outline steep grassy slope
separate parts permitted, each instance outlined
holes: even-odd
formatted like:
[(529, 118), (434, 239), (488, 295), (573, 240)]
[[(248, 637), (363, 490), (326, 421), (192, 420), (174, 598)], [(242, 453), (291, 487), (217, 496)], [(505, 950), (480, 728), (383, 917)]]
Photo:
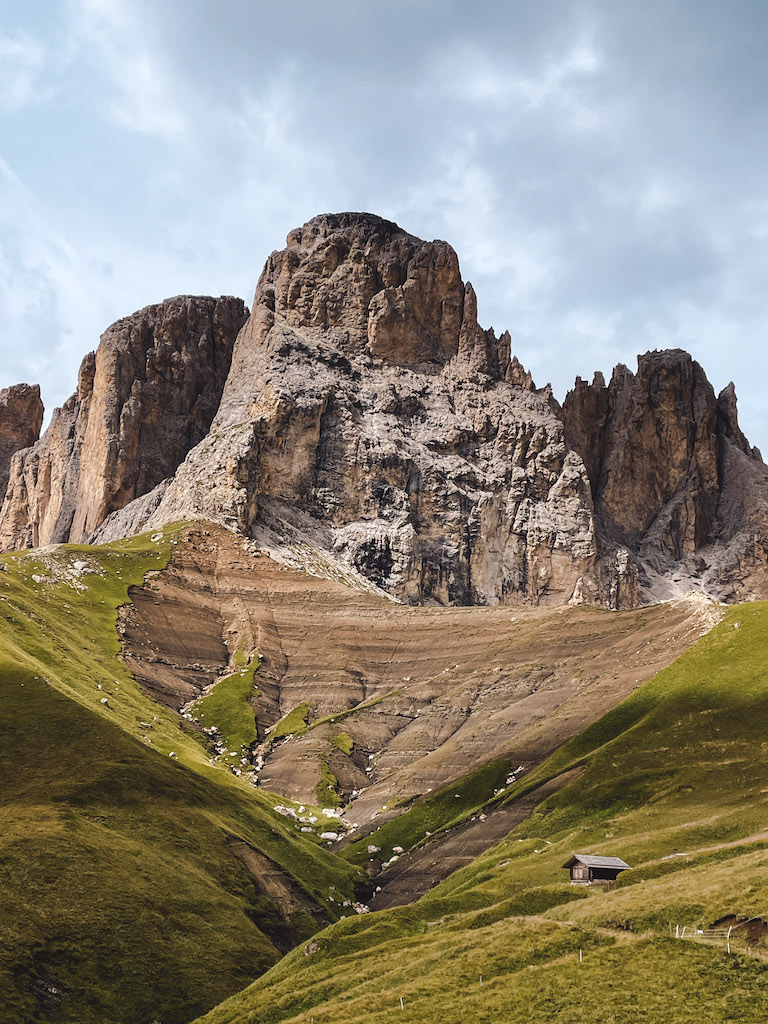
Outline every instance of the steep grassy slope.
[[(689, 856), (672, 856), (715, 846), (714, 854), (733, 862), (727, 874), (736, 875), (739, 907), (733, 908), (731, 890), (700, 909), (702, 915), (757, 909), (768, 912), (768, 890), (748, 894), (754, 882), (750, 872), (743, 874), (732, 860), (742, 848), (725, 845), (761, 835), (768, 827), (768, 604), (757, 603), (730, 609), (722, 623), (653, 680), (559, 751), (511, 791), (509, 799), (577, 765), (585, 765), (584, 775), (550, 799), (506, 840), (443, 885), (437, 895), (483, 892), (488, 900), (504, 894), (509, 884), (536, 885), (557, 877), (559, 866), (573, 849), (617, 854), (633, 865), (649, 865), (624, 877), (616, 891), (602, 898), (599, 905), (608, 907), (630, 898), (623, 888), (635, 889), (635, 901), (655, 876), (684, 870), (688, 878)], [(667, 922), (669, 913), (686, 911), (682, 904), (667, 905), (647, 896), (655, 919)], [(686, 910), (696, 918), (697, 899)], [(508, 868), (500, 870), (497, 864), (511, 858)], [(695, 895), (699, 886), (692, 881), (689, 891)]]
[[(117, 607), (126, 600), (128, 588), (168, 562), (178, 532), (166, 531), (161, 539), (140, 538), (103, 548), (68, 547), (3, 557), (0, 584), (0, 1013), (2, 1024), (44, 1022), (118, 1024), (182, 1023), (247, 983), (279, 958), (281, 950), (336, 915), (334, 895), (352, 896), (354, 872), (271, 810), (274, 800), (210, 765), (201, 739), (143, 694), (121, 662), (115, 624)], [(227, 847), (230, 839), (241, 839), (264, 854), (296, 895), (291, 914), (275, 906), (269, 887), (254, 880)]]
[[(723, 916), (768, 916), (768, 760), (768, 604), (732, 608), (721, 625), (665, 670), (510, 789), (508, 800), (575, 766), (584, 766), (583, 774), (545, 802), (506, 839), (413, 906), (335, 925), (204, 1018), (205, 1024), (315, 1020), (316, 1024), (391, 1020), (449, 1022), (521, 1021), (596, 1022), (765, 1020), (768, 1016), (768, 967), (761, 955), (753, 959), (738, 933), (730, 956), (720, 945), (691, 944), (668, 938), (670, 922), (702, 927)], [(561, 866), (573, 851), (620, 855), (635, 867), (613, 891), (572, 889)]]

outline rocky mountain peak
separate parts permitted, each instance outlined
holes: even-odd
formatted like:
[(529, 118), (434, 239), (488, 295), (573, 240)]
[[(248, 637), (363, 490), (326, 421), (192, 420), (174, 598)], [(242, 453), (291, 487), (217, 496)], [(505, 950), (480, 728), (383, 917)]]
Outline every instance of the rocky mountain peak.
[(762, 462), (762, 456), (759, 449), (750, 445), (739, 426), (738, 419), (737, 399), (734, 382), (730, 382), (719, 394), (717, 400), (717, 407), (718, 431), (742, 452)]
[(0, 544), (10, 547), (69, 539), (106, 539), (180, 520), (208, 520), (236, 530), (279, 559), (410, 602), (555, 604), (589, 602), (618, 608), (694, 590), (725, 599), (768, 593), (768, 471), (739, 428), (734, 388), (729, 385), (717, 399), (700, 365), (681, 349), (640, 354), (635, 372), (618, 364), (608, 383), (599, 371), (590, 383), (578, 379), (560, 407), (549, 386), (539, 390), (511, 350), (511, 338), (480, 327), (474, 288), (462, 279), (457, 255), (446, 241), (423, 241), (389, 221), (364, 213), (323, 214), (289, 233), (285, 249), (270, 254), (259, 281), (250, 318), (240, 300), (176, 298), (117, 322), (82, 364), (77, 392), (55, 416), (43, 440), (14, 457), (0, 524)]
[[(591, 502), (583, 466), (564, 444), (563, 429), (546, 396), (506, 379), (510, 364), (510, 337), (480, 328), (474, 289), (462, 281), (457, 255), (445, 241), (423, 242), (388, 222), (368, 215), (342, 214), (317, 218), (288, 235), (288, 247), (269, 256), (256, 291), (253, 316), (235, 346), (231, 372), (209, 438), (194, 450), (166, 488), (106, 523), (101, 537), (133, 527), (190, 517), (224, 523), (244, 532), (284, 559), (302, 551), (302, 563), (348, 573), (403, 600), (473, 603), (532, 600), (553, 603), (568, 601), (595, 557)], [(525, 371), (515, 363), (515, 371), (525, 385)]]
[(20, 384), (0, 390), (0, 497), (4, 494), (8, 481), (11, 458), (16, 452), (28, 447), (37, 441), (43, 421), (44, 410), (39, 385)]
[(253, 307), (262, 307), (295, 328), (322, 333), (324, 346), (331, 345), (348, 357), (392, 365), (441, 367), (461, 352), (469, 368), (502, 378), (509, 363), (509, 335), (497, 341), (491, 332), (483, 332), (477, 322), (477, 304), (473, 288), (462, 281), (457, 254), (445, 241), (424, 242), (390, 222), (368, 213), (323, 214), (289, 233), (285, 250), (271, 254), (257, 288)]
[(396, 236), (407, 237), (417, 242), (420, 241), (393, 222), (374, 214), (363, 212), (343, 212), (316, 215), (303, 225), (290, 231), (286, 240), (286, 247), (290, 249), (300, 249), (306, 252), (310, 251), (333, 235), (342, 235), (351, 240), (355, 239), (367, 244), (368, 240), (375, 238), (390, 238)]
[(639, 354), (636, 373), (618, 364), (607, 387), (601, 374), (589, 385), (579, 379), (563, 403), (561, 415), (568, 443), (581, 457), (589, 475), (598, 534), (603, 548), (618, 544), (634, 556), (651, 593), (654, 573), (671, 573), (684, 583), (726, 597), (733, 582), (731, 568), (725, 568), (720, 545), (729, 544), (734, 559), (736, 548), (752, 552), (755, 585), (763, 573), (764, 554), (755, 551), (754, 544), (767, 533), (765, 499), (758, 500), (748, 518), (763, 523), (750, 539), (744, 511), (734, 512), (735, 491), (744, 488), (757, 495), (761, 479), (768, 477), (758, 451), (751, 449), (738, 425), (735, 391), (731, 384), (717, 398), (701, 366), (685, 350), (673, 349)]
[(97, 350), (86, 355), (81, 365), (76, 392), (54, 415), (45, 436), (13, 459), (0, 516), (0, 548), (6, 549), (88, 539), (106, 516), (149, 491), (173, 473), (190, 449), (205, 437), (217, 408), (229, 370), (235, 338), (248, 315), (241, 299), (179, 296), (145, 308), (116, 322), (104, 332)]
[(184, 518), (212, 519), (248, 535), (278, 558), (416, 602), (465, 603), (557, 603), (586, 601), (618, 608), (694, 590), (728, 598), (764, 587), (766, 523), (761, 474), (765, 473), (738, 429), (734, 397), (726, 390), (718, 402), (700, 366), (680, 349), (640, 355), (636, 373), (618, 365), (608, 385), (598, 371), (591, 384), (578, 380), (561, 408), (548, 387), (537, 391), (530, 374), (511, 354), (509, 334), (497, 338), (478, 324), (475, 290), (461, 279), (457, 255), (445, 241), (424, 242), (389, 222), (366, 214), (323, 215), (289, 234), (287, 248), (270, 256), (258, 285), (252, 318), (238, 340), (222, 402), (208, 439), (190, 453), (171, 482), (106, 522), (101, 537)]
[[(635, 551), (652, 542), (647, 535), (653, 523), (657, 528), (651, 546), (675, 559), (690, 554), (711, 535), (718, 498), (717, 446), (717, 412), (714, 392), (699, 364), (686, 352), (676, 349), (640, 354), (636, 375), (623, 365), (617, 366), (607, 387), (599, 380), (588, 386), (579, 380), (562, 405), (567, 439), (582, 458), (589, 473), (597, 518), (607, 536)], [(659, 529), (659, 515), (666, 508), (670, 517), (663, 531)]]

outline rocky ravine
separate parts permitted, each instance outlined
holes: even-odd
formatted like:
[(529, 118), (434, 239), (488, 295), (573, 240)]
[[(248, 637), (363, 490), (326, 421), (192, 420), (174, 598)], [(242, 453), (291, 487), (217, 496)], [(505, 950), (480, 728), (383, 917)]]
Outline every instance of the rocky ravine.
[[(409, 603), (553, 605), (584, 602), (619, 608), (695, 590), (729, 600), (768, 594), (768, 470), (738, 429), (732, 388), (716, 398), (700, 367), (684, 352), (649, 353), (640, 358), (637, 375), (619, 366), (607, 387), (599, 374), (591, 386), (579, 381), (561, 406), (510, 355), (510, 338), (479, 327), (473, 288), (461, 280), (457, 256), (446, 242), (425, 242), (371, 214), (320, 215), (288, 236), (286, 249), (270, 255), (257, 288), (252, 315), (237, 339), (219, 405), (216, 384), (200, 417), (184, 391), (176, 420), (162, 416), (153, 440), (136, 433), (132, 391), (161, 397), (148, 407), (160, 410), (178, 400), (176, 380), (127, 366), (98, 416), (86, 411), (106, 389), (87, 380), (36, 448), (15, 458), (0, 524), (0, 542), (5, 548), (62, 539), (109, 539), (183, 519), (208, 520), (236, 529), (282, 561), (328, 575), (345, 577)], [(169, 359), (190, 352), (184, 321), (162, 341)], [(114, 364), (113, 348), (103, 339), (95, 363)], [(229, 310), (227, 337), (238, 325), (238, 310)], [(211, 364), (202, 362), (199, 374), (207, 381)], [(199, 326), (189, 323), (195, 345)]]

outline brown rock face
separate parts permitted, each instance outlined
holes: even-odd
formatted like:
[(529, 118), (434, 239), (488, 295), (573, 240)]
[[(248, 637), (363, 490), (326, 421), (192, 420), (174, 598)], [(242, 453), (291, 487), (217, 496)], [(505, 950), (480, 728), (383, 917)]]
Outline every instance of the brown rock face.
[[(608, 387), (599, 373), (590, 386), (579, 379), (562, 406), (566, 440), (583, 459), (590, 478), (599, 543), (603, 551), (627, 550), (640, 568), (641, 584), (653, 590), (652, 575), (679, 568), (681, 576), (690, 575), (715, 596), (731, 595), (733, 573), (752, 577), (756, 594), (764, 593), (755, 564), (746, 573), (726, 563), (736, 554), (726, 555), (725, 545), (746, 532), (753, 535), (752, 547), (768, 539), (768, 505), (762, 489), (768, 481), (768, 473), (756, 449), (751, 449), (738, 425), (733, 384), (717, 400), (701, 366), (682, 350), (650, 352), (639, 357), (637, 375), (618, 365)], [(736, 498), (749, 489), (755, 499), (749, 508)]]
[(18, 451), (32, 445), (38, 440), (42, 423), (44, 411), (39, 386), (31, 386), (27, 384), (20, 384), (0, 391), (0, 503), (7, 487), (11, 457)]
[(474, 288), (462, 280), (456, 254), (445, 241), (423, 241), (371, 214), (320, 215), (288, 235), (286, 248), (270, 256), (259, 280), (251, 319), (238, 299), (175, 299), (142, 311), (108, 329), (97, 353), (84, 360), (77, 393), (56, 415), (43, 440), (13, 458), (5, 504), (0, 515), (0, 547), (120, 537), (182, 519), (209, 520), (245, 534), (283, 563), (359, 584), (412, 604), (592, 603), (618, 609), (698, 591), (726, 601), (768, 595), (768, 471), (739, 428), (732, 384), (717, 399), (699, 364), (681, 350), (645, 353), (635, 374), (618, 365), (608, 386), (599, 372), (590, 385), (579, 379), (561, 407), (511, 355), (510, 337), (479, 326)]
[(234, 341), (248, 314), (241, 299), (178, 297), (144, 309), (114, 324), (103, 335), (98, 350), (86, 356), (80, 370), (77, 392), (56, 413), (42, 440), (13, 459), (5, 502), (0, 515), (0, 547), (5, 550), (54, 542), (87, 540), (106, 516), (149, 491), (174, 472), (188, 452), (208, 433), (229, 371)]
[[(651, 352), (639, 357), (637, 376), (622, 365), (617, 366), (608, 388), (598, 376), (590, 387), (579, 380), (562, 407), (567, 441), (582, 457), (589, 472), (598, 522), (607, 536), (637, 551), (645, 539), (670, 557), (680, 559), (702, 544), (711, 531), (718, 498), (716, 397), (700, 366), (684, 351)], [(646, 536), (655, 524), (653, 537)]]
[(210, 435), (188, 457), (148, 518), (136, 518), (136, 506), (105, 524), (104, 538), (129, 529), (190, 517), (231, 525), (295, 564), (345, 565), (392, 595), (409, 602), (470, 603), (568, 603), (595, 557), (591, 494), (581, 461), (565, 444), (562, 427), (546, 396), (536, 392), (520, 367), (510, 368), (509, 334), (498, 338), (477, 324), (475, 292), (461, 281), (456, 253), (444, 242), (422, 242), (389, 222), (363, 213), (318, 217), (288, 236), (287, 248), (270, 256), (258, 285), (252, 317), (237, 342), (230, 375)]

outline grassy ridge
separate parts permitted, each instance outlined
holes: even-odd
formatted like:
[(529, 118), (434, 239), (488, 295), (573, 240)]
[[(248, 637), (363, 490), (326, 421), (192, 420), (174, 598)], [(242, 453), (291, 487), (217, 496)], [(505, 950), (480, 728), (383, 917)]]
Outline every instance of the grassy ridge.
[[(768, 1018), (768, 964), (746, 956), (746, 945), (737, 938), (730, 957), (723, 949), (668, 939), (669, 922), (703, 926), (726, 914), (768, 917), (768, 758), (768, 604), (758, 603), (730, 609), (723, 622), (669, 667), (509, 790), (513, 797), (579, 764), (585, 769), (579, 778), (548, 799), (501, 843), (451, 877), (415, 905), (336, 925), (320, 935), (310, 956), (299, 949), (248, 989), (203, 1018), (205, 1024), (239, 1024), (313, 1020), (318, 1024), (392, 1020), (479, 1024), (491, 1021), (591, 1022), (760, 1022)], [(638, 869), (612, 891), (571, 889), (561, 865), (573, 851), (621, 855)]]
[(283, 718), (278, 721), (272, 729), (269, 736), (269, 745), (287, 736), (299, 734), (307, 730), (307, 721), (310, 709), (306, 702), (302, 702), (286, 714)]
[[(614, 853), (634, 865), (657, 863), (664, 857), (739, 840), (768, 828), (768, 604), (760, 602), (731, 609), (720, 625), (623, 703), (562, 748), (514, 789), (521, 792), (578, 764), (586, 766), (579, 780), (552, 796), (501, 844), (438, 887), (440, 895), (481, 887), (491, 895), (502, 893), (513, 877), (516, 884), (534, 885), (556, 876), (565, 856), (577, 848), (598, 853)], [(686, 857), (664, 861), (664, 872), (686, 869)], [(498, 870), (498, 862), (511, 858), (509, 870)]]
[(316, 786), (316, 799), (320, 808), (333, 808), (340, 807), (342, 803), (338, 788), (338, 779), (329, 765), (327, 760), (321, 753), (319, 757), (320, 763), (320, 779)]
[[(352, 895), (354, 873), (272, 811), (273, 799), (209, 764), (204, 745), (175, 718), (144, 695), (120, 660), (115, 620), (130, 585), (141, 583), (146, 573), (166, 565), (178, 532), (166, 530), (158, 543), (144, 537), (101, 548), (60, 547), (52, 551), (3, 556), (0, 577), (0, 736), (0, 999), (3, 1024), (56, 1020), (65, 1024), (145, 1024), (159, 1018), (166, 1024), (181, 1024), (246, 983), (279, 958), (274, 943), (282, 923), (270, 901), (226, 847), (229, 835), (239, 837), (262, 851), (333, 916), (329, 895)], [(299, 910), (292, 924), (307, 936), (317, 929), (311, 915)]]
[(256, 719), (250, 702), (259, 696), (255, 684), (255, 676), (260, 664), (260, 657), (256, 653), (249, 658), (238, 651), (234, 660), (242, 662), (236, 671), (218, 681), (210, 691), (190, 705), (189, 710), (193, 717), (203, 725), (216, 725), (226, 749), (222, 759), (225, 763), (239, 766), (243, 750), (248, 750), (258, 742)]

